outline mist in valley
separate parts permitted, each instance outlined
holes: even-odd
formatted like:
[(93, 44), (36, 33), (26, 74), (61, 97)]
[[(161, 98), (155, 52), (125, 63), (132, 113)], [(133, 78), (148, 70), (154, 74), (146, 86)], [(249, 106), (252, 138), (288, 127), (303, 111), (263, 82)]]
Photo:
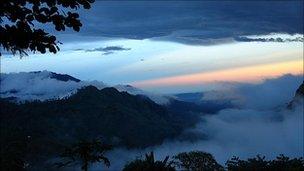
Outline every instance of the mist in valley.
[[(185, 130), (185, 134), (190, 133), (203, 137), (199, 140), (195, 141), (190, 141), (186, 139), (168, 140), (160, 145), (143, 149), (135, 149), (129, 150), (122, 148), (117, 148), (108, 153), (109, 158), (112, 166), (108, 169), (121, 169), (126, 163), (138, 158), (143, 157), (147, 152), (154, 151), (155, 155), (157, 159), (163, 159), (167, 156), (173, 156), (181, 152), (194, 151), (204, 151), (212, 154), (220, 164), (224, 165), (227, 160), (234, 156), (237, 156), (243, 159), (250, 157), (254, 157), (259, 154), (267, 157), (267, 159), (272, 159), (281, 154), (291, 157), (299, 157), (303, 156), (303, 101), (292, 109), (287, 109), (287, 105), (292, 99), (298, 86), (301, 84), (302, 76), (285, 75), (274, 79), (269, 79), (259, 84), (235, 84), (230, 88), (217, 93), (212, 99), (221, 98), (223, 97), (233, 99), (228, 93), (224, 96), (218, 96), (218, 93), (233, 92), (234, 101), (240, 107), (232, 109), (224, 109), (217, 114), (204, 116), (201, 117), (201, 121), (192, 129)], [(206, 98), (210, 99), (212, 94), (208, 94)]]

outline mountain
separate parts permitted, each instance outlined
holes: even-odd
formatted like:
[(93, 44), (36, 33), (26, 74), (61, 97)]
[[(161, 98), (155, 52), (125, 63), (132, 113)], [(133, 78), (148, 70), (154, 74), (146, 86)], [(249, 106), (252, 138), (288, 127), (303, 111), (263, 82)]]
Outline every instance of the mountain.
[[(136, 147), (152, 145), (162, 142), (163, 138), (173, 137), (179, 134), (184, 128), (193, 124), (195, 119), (189, 117), (186, 121), (184, 116), (171, 113), (163, 106), (157, 104), (145, 96), (137, 95), (132, 95), (126, 92), (120, 92), (114, 88), (105, 88), (100, 90), (93, 86), (88, 86), (78, 90), (78, 92), (65, 99), (46, 101), (35, 101), (22, 103), (18, 104), (12, 103), (2, 99), (1, 104), (2, 108), (1, 113), (2, 120), (6, 121), (11, 120), (6, 117), (12, 118), (12, 122), (5, 124), (23, 126), (29, 129), (28, 132), (35, 132), (34, 128), (38, 125), (40, 131), (45, 131), (52, 135), (62, 134), (72, 138), (80, 138), (83, 136), (93, 137), (99, 135), (104, 136), (109, 142), (113, 139), (119, 139), (118, 145), (125, 145), (131, 147)], [(44, 124), (39, 123), (41, 120)]]
[[(94, 86), (100, 89), (108, 87), (113, 87), (99, 81), (83, 81), (70, 75), (57, 73), (48, 71), (36, 71), (34, 72), (29, 72), (11, 73), (7, 74), (1, 73), (0, 82), (1, 86), (0, 93), (0, 97), (8, 99), (8, 100), (17, 102), (38, 100), (42, 101), (66, 98), (74, 94), (83, 87), (90, 86)], [(112, 86), (121, 92), (127, 92), (133, 95), (141, 95), (149, 97), (154, 102), (172, 109), (176, 108), (183, 112), (192, 111), (203, 113), (214, 113), (220, 110), (231, 106), (227, 102), (213, 101), (206, 101), (202, 99), (204, 93), (190, 93), (178, 94), (170, 96), (167, 96), (144, 91), (130, 85), (123, 85), (119, 84)]]
[(202, 92), (196, 92), (194, 93), (185, 93), (175, 94), (172, 96), (176, 98), (170, 98), (170, 103), (166, 103), (168, 104), (166, 105), (168, 109), (174, 112), (191, 112), (204, 113), (213, 114), (223, 109), (229, 108), (233, 108), (235, 107), (230, 100), (206, 100), (202, 97), (204, 97), (204, 93)]
[(55, 79), (61, 81), (65, 81), (65, 82), (69, 81), (80, 82), (80, 80), (76, 78), (66, 74), (59, 74), (52, 72), (50, 74), (50, 78), (53, 79)]
[[(3, 98), (7, 98), (13, 101), (28, 101), (39, 100), (43, 101), (46, 100), (59, 99), (67, 97), (77, 92), (77, 90), (83, 87), (91, 85), (97, 87), (98, 89), (102, 89), (106, 87), (112, 87), (100, 81), (82, 81), (76, 78), (66, 74), (60, 74), (48, 71), (36, 71), (34, 72), (29, 72), (11, 73), (7, 74), (3, 73), (0, 73), (0, 84), (1, 82), (0, 97)], [(159, 104), (163, 104), (168, 103), (168, 98), (164, 96), (148, 92), (143, 91), (130, 85), (115, 85), (114, 87), (120, 91), (126, 91), (134, 95), (139, 95), (139, 94), (147, 96), (154, 101)]]
[(300, 97), (302, 97), (303, 99), (304, 95), (304, 82), (303, 82), (296, 91), (295, 98)]
[[(38, 100), (42, 101), (66, 98), (76, 93), (80, 89), (87, 86), (93, 86), (99, 89), (102, 89), (110, 86), (98, 81), (82, 81), (72, 76), (65, 74), (60, 74), (48, 71), (37, 71), (33, 72), (25, 72), (5, 74), (1, 73), (1, 82), (0, 97), (14, 102), (33, 101)], [(190, 114), (191, 112), (200, 113), (215, 113), (225, 108), (234, 107), (227, 101), (209, 101), (203, 100), (204, 93), (186, 93), (167, 96), (144, 91), (130, 85), (119, 85), (112, 86), (121, 92), (128, 92), (129, 94), (146, 96), (155, 102), (166, 107), (169, 110), (174, 113), (186, 113)]]
[(170, 99), (170, 101), (169, 103), (165, 105), (168, 109), (169, 110), (175, 113), (187, 113), (191, 112), (193, 113), (210, 114), (214, 114), (220, 111), (221, 110), (229, 108), (234, 108), (235, 106), (229, 101), (218, 101), (212, 100), (207, 101), (204, 100), (198, 103), (194, 103), (183, 101), (178, 100), (174, 99)]
[(73, 93), (79, 88), (86, 85), (78, 79), (69, 75), (63, 74), (58, 74), (53, 72), (45, 71), (34, 71), (36, 72), (31, 72), (9, 73), (10, 74), (1, 73), (1, 77), (0, 84), (1, 82), (0, 97), (3, 98), (10, 98), (14, 97), (16, 101), (35, 100), (46, 100), (58, 98), (62, 98), (68, 96)]
[[(14, 145), (14, 142), (21, 142), (26, 143), (27, 156), (31, 156), (30, 160), (36, 160), (41, 162), (46, 158), (60, 154), (64, 146), (82, 139), (91, 139), (101, 137), (108, 143), (117, 146), (124, 146), (130, 148), (136, 147), (137, 148), (145, 147), (162, 143), (166, 139), (177, 137), (185, 129), (194, 126), (199, 119), (198, 115), (190, 114), (172, 113), (163, 106), (156, 103), (145, 96), (139, 95), (132, 95), (126, 92), (119, 92), (117, 89), (108, 87), (100, 90), (93, 86), (87, 86), (80, 89), (74, 94), (63, 99), (40, 101), (26, 101), (22, 103), (13, 103), (4, 99), (0, 100), (1, 137), (0, 142), (1, 147), (10, 145)], [(15, 146), (13, 149), (20, 148)], [(24, 152), (24, 149), (19, 150)], [(2, 156), (7, 154), (0, 154)]]
[(290, 109), (292, 109), (297, 106), (300, 105), (304, 106), (303, 105), (304, 99), (304, 82), (303, 82), (296, 91), (296, 92), (293, 98), (289, 103), (287, 107)]
[(172, 97), (164, 96), (162, 95), (149, 92), (147, 92), (137, 88), (130, 85), (124, 85), (118, 84), (120, 85), (115, 85), (114, 88), (115, 88), (121, 92), (127, 92), (133, 95), (141, 95), (146, 96), (152, 100), (156, 103), (161, 104), (159, 105), (164, 105), (169, 103), (171, 98), (174, 98)]
[(174, 98), (175, 96), (177, 100), (182, 101), (190, 102), (194, 103), (198, 103), (202, 100), (204, 93), (200, 92), (195, 92), (193, 93), (184, 93), (174, 94)]

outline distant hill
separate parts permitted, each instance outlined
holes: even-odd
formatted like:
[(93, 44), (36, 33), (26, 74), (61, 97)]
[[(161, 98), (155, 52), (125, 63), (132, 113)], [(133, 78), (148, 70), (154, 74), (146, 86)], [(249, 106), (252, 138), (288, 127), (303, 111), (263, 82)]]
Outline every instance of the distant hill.
[(164, 140), (176, 137), (185, 129), (195, 125), (199, 119), (199, 115), (183, 113), (173, 113), (162, 106), (154, 102), (145, 96), (139, 95), (132, 95), (126, 92), (120, 92), (114, 88), (105, 88), (100, 90), (93, 86), (88, 86), (82, 88), (72, 95), (64, 99), (59, 100), (39, 101), (33, 101), (16, 104), (4, 99), (0, 100), (1, 137), (0, 142), (1, 147), (9, 145), (19, 141), (25, 143), (29, 140), (26, 149), (31, 149), (28, 154), (32, 159), (43, 160), (44, 156), (55, 156), (59, 154), (64, 146), (82, 139), (91, 139), (101, 137), (108, 143), (117, 146), (124, 146), (130, 148), (135, 147), (139, 148), (159, 144)]
[(60, 74), (48, 71), (36, 71), (32, 72), (8, 73), (10, 74), (2, 73), (0, 74), (1, 78), (0, 83), (1, 83), (0, 96), (2, 98), (15, 98), (16, 101), (33, 100), (46, 100), (58, 98), (62, 98), (68, 96), (73, 93), (79, 88), (85, 85), (78, 79), (69, 75), (65, 74)]
[(231, 102), (230, 100), (203, 100), (204, 94), (203, 92), (196, 92), (194, 93), (184, 93), (176, 94), (172, 95), (176, 98), (171, 98), (169, 103), (166, 105), (169, 110), (176, 112), (187, 112), (192, 111), (190, 112), (206, 113), (213, 114), (223, 109), (229, 108), (233, 108), (235, 107)]
[(183, 120), (187, 117), (180, 115), (175, 115), (171, 113), (163, 106), (157, 104), (145, 96), (137, 95), (132, 95), (126, 92), (120, 92), (114, 88), (105, 88), (100, 90), (93, 86), (88, 86), (83, 88), (68, 98), (60, 100), (27, 102), (19, 104), (15, 104), (2, 99), (1, 102), (1, 120), (11, 122), (5, 122), (9, 127), (14, 125), (20, 127), (24, 126), (24, 131), (30, 133), (35, 132), (36, 127), (38, 132), (43, 131), (49, 135), (59, 135), (63, 134), (70, 138), (95, 137), (99, 135), (105, 137), (109, 142), (113, 139), (118, 142), (110, 142), (131, 147), (141, 147), (161, 143), (165, 138), (177, 136), (185, 127), (194, 124), (194, 119), (190, 117), (186, 120)]
[(303, 105), (304, 99), (304, 82), (303, 82), (296, 91), (295, 94), (295, 95), (291, 101), (288, 105), (287, 107), (290, 109), (291, 109), (298, 105)]
[(199, 103), (202, 99), (204, 95), (204, 93), (200, 92), (195, 92), (193, 93), (184, 93), (174, 94), (174, 97), (176, 97), (176, 99), (182, 101), (195, 103)]
[[(23, 101), (42, 100), (40, 101), (59, 99), (67, 97), (77, 92), (77, 90), (83, 87), (92, 85), (98, 88), (98, 89), (102, 89), (110, 86), (100, 81), (82, 81), (72, 76), (65, 74), (61, 74), (53, 72), (47, 71), (36, 71), (34, 72), (30, 72), (10, 73), (8, 74), (4, 73), (0, 73), (0, 82), (1, 86), (0, 91), (0, 97), (3, 98), (11, 99), (11, 101)], [(169, 101), (167, 97), (157, 94), (146, 92), (130, 85), (114, 85), (114, 87), (121, 92), (126, 91), (131, 94), (136, 95), (141, 94), (147, 96), (155, 102), (159, 104), (164, 104)]]
[(295, 97), (304, 97), (304, 81), (299, 87), (296, 92)]
[(66, 81), (64, 82), (68, 81), (71, 81), (80, 82), (80, 80), (76, 78), (66, 74), (56, 74), (58, 73), (51, 72), (50, 77), (51, 78), (58, 79), (56, 80), (62, 81)]

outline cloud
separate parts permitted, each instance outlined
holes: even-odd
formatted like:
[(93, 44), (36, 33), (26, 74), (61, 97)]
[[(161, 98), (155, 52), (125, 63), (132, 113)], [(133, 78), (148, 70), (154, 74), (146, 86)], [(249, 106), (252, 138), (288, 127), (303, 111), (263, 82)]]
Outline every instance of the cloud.
[(250, 35), (257, 35), (273, 33), (303, 34), (303, 3), (300, 1), (242, 1), (221, 1), (217, 2), (213, 1), (143, 1), (123, 1), (96, 1), (90, 10), (81, 12), (81, 18), (84, 24), (81, 34), (85, 36), (98, 36), (122, 38), (136, 39), (159, 38), (164, 40), (184, 43), (189, 44), (214, 44), (218, 41), (222, 42), (231, 41), (235, 37)]
[(124, 48), (121, 46), (107, 46), (108, 47), (93, 48), (95, 49), (84, 50), (87, 52), (92, 52), (99, 51), (104, 52), (119, 51), (131, 50), (131, 48)]
[[(294, 110), (288, 110), (286, 105), (292, 98), (296, 90), (303, 80), (303, 77), (290, 75), (286, 75), (275, 79), (269, 79), (262, 83), (255, 85), (251, 84), (229, 85), (227, 89), (232, 89), (235, 94), (234, 98), (246, 99), (245, 105), (238, 109), (225, 109), (221, 111), (216, 115), (202, 116), (202, 120), (193, 128), (185, 131), (186, 132), (199, 135), (205, 135), (202, 139), (192, 142), (178, 138), (175, 140), (169, 140), (160, 145), (143, 149), (135, 149), (129, 150), (121, 148), (115, 149), (107, 154), (112, 162), (110, 169), (115, 169), (119, 170), (123, 167), (125, 163), (133, 160), (137, 157), (144, 156), (145, 153), (154, 150), (157, 159), (163, 159), (168, 155), (172, 156), (181, 152), (196, 150), (206, 151), (214, 155), (219, 162), (224, 165), (227, 160), (233, 156), (237, 156), (243, 158), (253, 157), (258, 154), (264, 155), (268, 158), (272, 159), (281, 153), (291, 157), (301, 157), (303, 154), (303, 112), (303, 104), (299, 104)], [(273, 106), (282, 106), (279, 108), (273, 108)], [(101, 167), (97, 165), (95, 168)]]
[[(188, 74), (179, 74), (175, 76), (168, 76), (166, 77), (163, 73), (160, 78), (152, 79), (142, 80), (134, 82), (131, 84), (137, 87), (148, 88), (154, 89), (155, 91), (159, 91), (161, 88), (163, 92), (176, 92), (175, 88), (179, 86), (185, 88), (193, 86), (203, 87), (210, 86), (214, 87), (214, 83), (220, 85), (221, 83), (225, 84), (231, 82), (239, 82), (250, 83), (259, 82), (266, 78), (275, 78), (287, 73), (300, 74), (304, 71), (302, 66), (303, 60), (300, 60), (288, 61), (282, 62), (278, 62), (262, 64), (254, 64), (242, 66), (234, 67), (227, 67), (230, 65), (223, 65), (224, 69), (218, 69), (207, 71), (209, 70), (204, 71), (196, 72)], [(213, 64), (210, 64), (206, 62), (206, 68)], [(229, 55), (225, 55), (226, 59), (223, 58), (223, 60), (227, 60)], [(195, 68), (195, 63), (192, 63), (192, 68)], [(233, 62), (234, 58), (230, 58)], [(243, 59), (248, 60), (247, 57)], [(168, 66), (166, 70), (170, 69)], [(198, 64), (197, 60), (194, 61)], [(253, 60), (252, 58), (251, 64)]]
[(109, 46), (105, 47), (101, 47), (92, 49), (88, 49), (84, 51), (87, 52), (104, 52), (103, 55), (108, 55), (114, 53), (116, 51), (127, 51), (132, 49), (130, 48), (125, 48), (121, 46)]
[[(233, 156), (238, 156), (242, 158), (254, 157), (258, 154), (264, 155), (268, 158), (272, 159), (281, 153), (291, 157), (301, 157), (303, 149), (303, 107), (299, 106), (296, 110), (292, 111), (287, 110), (275, 111), (260, 111), (244, 109), (229, 109), (221, 111), (219, 114), (210, 116), (204, 117), (202, 122), (199, 122), (193, 130), (187, 130), (197, 134), (203, 134), (208, 136), (209, 138), (193, 142), (176, 140), (177, 141), (165, 141), (162, 145), (151, 147), (144, 149), (135, 149), (129, 150), (122, 148), (117, 148), (107, 154), (111, 162), (111, 166), (108, 170), (120, 170), (127, 163), (153, 150), (157, 159), (164, 159), (167, 155), (172, 156), (182, 152), (196, 150), (205, 151), (214, 155), (217, 161), (224, 165), (227, 160)], [(101, 166), (94, 166), (98, 169)]]
[[(221, 92), (220, 96), (210, 93), (209, 98), (217, 99), (222, 97), (226, 92), (227, 98), (234, 98), (235, 101), (242, 106), (238, 109), (226, 109), (219, 112), (218, 114), (209, 116), (203, 116), (201, 121), (193, 128), (184, 132), (199, 135), (205, 135), (204, 138), (194, 142), (190, 142), (180, 138), (176, 140), (168, 140), (158, 146), (151, 147), (144, 149), (135, 149), (129, 150), (122, 148), (117, 148), (107, 154), (111, 162), (111, 170), (120, 170), (126, 162), (133, 160), (137, 157), (144, 154), (154, 149), (157, 158), (162, 159), (168, 155), (172, 156), (180, 152), (195, 150), (200, 150), (212, 153), (221, 164), (234, 155), (239, 156), (243, 158), (252, 157), (257, 154), (261, 154), (271, 158), (282, 153), (288, 156), (298, 157), (302, 155), (303, 147), (303, 104), (301, 104), (293, 110), (286, 110), (286, 105), (294, 95), (295, 91), (303, 80), (303, 76), (286, 75), (273, 79), (268, 79), (259, 84), (239, 84), (235, 83), (225, 84), (226, 90)], [(77, 88), (89, 84), (101, 88), (106, 86), (104, 83), (95, 81), (91, 82), (60, 81), (49, 78), (50, 72), (45, 71), (37, 73), (27, 73), (1, 74), (1, 98), (4, 91), (13, 91), (19, 95), (28, 98), (39, 97), (48, 98), (59, 94), (66, 95), (67, 92), (72, 92)], [(142, 94), (142, 91), (130, 86), (119, 85), (115, 87), (121, 91), (127, 91), (136, 94)], [(92, 169), (100, 170), (100, 165), (92, 167)], [(279, 108), (273, 108), (277, 106), (282, 106)]]
[(44, 100), (60, 98), (66, 97), (76, 92), (80, 88), (84, 86), (90, 85), (94, 85), (100, 89), (106, 87), (106, 84), (96, 81), (86, 81), (88, 82), (82, 81), (78, 82), (69, 80), (70, 81), (60, 81), (52, 77), (52, 73), (48, 71), (43, 71), (41, 72), (27, 72), (13, 73), (7, 74), (1, 73), (1, 89), (0, 94), (1, 98), (9, 97), (13, 96), (17, 98), (22, 101), (23, 100)]
[(290, 101), (294, 95), (297, 89), (303, 80), (303, 75), (295, 75), (287, 74), (280, 77), (265, 80), (261, 83), (257, 84), (235, 83), (221, 83), (225, 89), (221, 90), (205, 92), (204, 95), (203, 100), (220, 100), (218, 99), (224, 100), (224, 99), (232, 101), (234, 105), (238, 106), (241, 108), (261, 110), (270, 110), (284, 105)]
[(292, 38), (294, 39), (286, 38), (285, 39), (283, 38), (257, 38), (241, 37), (236, 37), (235, 39), (236, 41), (245, 42), (282, 42), (280, 43), (287, 42), (304, 42), (304, 38), (302, 37)]
[[(78, 89), (85, 86), (92, 85), (98, 88), (98, 89), (102, 89), (106, 87), (110, 87), (111, 86), (100, 81), (74, 81), (70, 80), (66, 81), (62, 81), (52, 77), (52, 72), (46, 71), (40, 72), (29, 72), (11, 73), (7, 74), (1, 73), (1, 77), (0, 83), (1, 87), (0, 92), (0, 98), (15, 97), (20, 101), (29, 100), (45, 100), (63, 98), (70, 96), (72, 94), (76, 93)], [(169, 102), (168, 98), (161, 95), (148, 92), (138, 89), (129, 85), (115, 85), (114, 87), (118, 90), (122, 92), (124, 91), (134, 95), (145, 95), (151, 99), (155, 102), (159, 104), (165, 104)]]

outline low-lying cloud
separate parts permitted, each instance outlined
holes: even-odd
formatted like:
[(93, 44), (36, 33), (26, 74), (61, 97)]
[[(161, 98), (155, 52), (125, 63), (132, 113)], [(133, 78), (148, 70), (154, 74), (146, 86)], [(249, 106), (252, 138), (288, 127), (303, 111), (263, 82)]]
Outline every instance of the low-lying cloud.
[(253, 157), (258, 154), (264, 155), (268, 158), (272, 159), (278, 155), (283, 154), (292, 157), (301, 157), (303, 153), (303, 103), (291, 110), (287, 108), (287, 103), (291, 100), (294, 95), (295, 91), (303, 81), (303, 76), (298, 76), (286, 75), (275, 79), (269, 79), (262, 83), (254, 85), (248, 84), (232, 85), (234, 96), (234, 100), (241, 98), (243, 102), (239, 108), (233, 109), (227, 109), (220, 111), (217, 115), (202, 116), (202, 120), (193, 128), (185, 131), (200, 135), (206, 135), (200, 140), (195, 142), (184, 140), (169, 140), (158, 146), (142, 149), (127, 150), (121, 148), (115, 149), (108, 153), (112, 165), (109, 169), (120, 169), (128, 162), (132, 161), (137, 157), (144, 156), (145, 153), (154, 150), (157, 159), (163, 159), (168, 155), (172, 156), (181, 152), (196, 150), (206, 151), (214, 155), (219, 162), (224, 165), (229, 158), (236, 156), (243, 158)]
[(280, 43), (288, 42), (304, 42), (304, 37), (302, 36), (303, 37), (289, 38), (279, 38), (281, 37), (277, 38), (257, 38), (241, 37), (236, 37), (235, 40), (241, 42), (282, 42)]
[(92, 52), (102, 52), (103, 55), (109, 55), (119, 51), (128, 51), (132, 49), (130, 48), (125, 48), (122, 46), (107, 46), (105, 47), (101, 47), (90, 49), (74, 49), (77, 51)]
[(205, 92), (203, 99), (206, 100), (228, 100), (232, 101), (234, 105), (238, 106), (241, 108), (263, 110), (267, 110), (276, 108), (286, 104), (291, 100), (300, 84), (303, 82), (303, 75), (295, 75), (287, 74), (280, 77), (271, 79), (265, 79), (262, 83), (256, 84), (234, 83), (222, 83), (225, 88), (227, 89), (215, 91)]
[[(273, 79), (268, 79), (259, 84), (226, 84), (227, 89), (217, 93), (213, 92), (206, 93), (203, 99), (232, 99), (235, 104), (238, 104), (238, 108), (230, 109), (225, 109), (214, 115), (202, 116), (202, 120), (193, 128), (184, 131), (192, 134), (203, 135), (205, 137), (197, 141), (189, 141), (186, 139), (167, 140), (163, 144), (145, 149), (135, 149), (129, 150), (122, 148), (117, 148), (107, 154), (111, 162), (110, 170), (119, 170), (128, 162), (133, 160), (139, 156), (143, 156), (145, 153), (154, 150), (157, 159), (162, 159), (168, 155), (172, 156), (180, 152), (199, 150), (208, 152), (214, 155), (219, 162), (223, 164), (231, 157), (235, 155), (243, 158), (252, 157), (258, 154), (266, 155), (268, 158), (272, 158), (280, 154), (284, 154), (291, 157), (298, 157), (303, 155), (303, 103), (291, 110), (287, 108), (287, 103), (291, 101), (296, 90), (303, 81), (303, 76), (286, 75)], [(72, 91), (81, 86), (90, 84), (87, 82), (61, 81), (49, 78), (50, 72), (44, 71), (36, 73), (1, 74), (1, 98), (5, 95), (3, 92), (16, 91), (15, 94), (27, 97), (30, 95), (39, 97), (42, 94), (48, 94), (48, 97), (60, 93), (66, 93), (67, 90)], [(125, 91), (142, 94), (142, 91), (130, 86), (118, 85), (117, 88)], [(89, 82), (100, 88), (107, 86), (101, 82)], [(100, 170), (100, 165), (96, 165), (92, 169)]]
[(108, 46), (106, 47), (102, 47), (91, 49), (85, 50), (85, 52), (104, 52), (104, 54), (107, 53), (112, 53), (116, 51), (124, 51), (131, 50), (131, 48), (125, 48), (121, 46)]
[[(1, 78), (0, 83), (1, 87), (0, 92), (0, 98), (16, 97), (19, 101), (30, 100), (42, 100), (59, 99), (67, 97), (77, 92), (77, 90), (85, 86), (92, 85), (100, 89), (107, 87), (111, 87), (112, 86), (100, 81), (76, 81), (71, 80), (63, 81), (57, 79), (51, 76), (55, 73), (47, 71), (43, 71), (41, 72), (28, 72), (12, 73), (6, 74), (2, 73), (0, 74)], [(121, 91), (125, 91), (131, 94), (135, 95), (142, 94), (147, 96), (157, 103), (162, 104), (168, 103), (169, 99), (161, 95), (148, 92), (136, 88), (129, 85), (113, 85), (117, 90)]]
[(234, 110), (232, 109), (224, 110), (217, 115), (209, 116), (203, 118), (203, 121), (196, 125), (196, 128), (190, 131), (208, 135), (208, 139), (194, 142), (180, 141), (168, 141), (159, 146), (149, 148), (142, 150), (136, 150), (116, 149), (108, 154), (109, 157), (112, 162), (112, 167), (109, 169), (121, 169), (125, 163), (133, 160), (137, 157), (144, 156), (145, 153), (154, 150), (157, 159), (163, 159), (168, 155), (172, 156), (181, 152), (196, 150), (205, 151), (213, 154), (218, 161), (223, 165), (230, 157), (237, 156), (244, 158), (253, 157), (258, 154), (264, 155), (268, 158), (273, 158), (281, 153), (292, 157), (298, 157), (302, 156), (303, 148), (303, 107), (298, 107), (295, 111), (283, 110), (279, 112), (269, 111), (241, 110)]

